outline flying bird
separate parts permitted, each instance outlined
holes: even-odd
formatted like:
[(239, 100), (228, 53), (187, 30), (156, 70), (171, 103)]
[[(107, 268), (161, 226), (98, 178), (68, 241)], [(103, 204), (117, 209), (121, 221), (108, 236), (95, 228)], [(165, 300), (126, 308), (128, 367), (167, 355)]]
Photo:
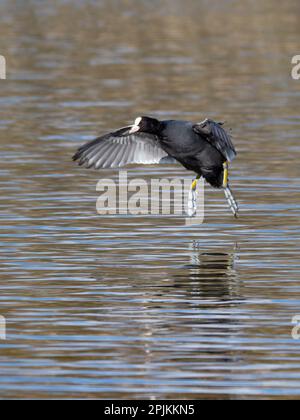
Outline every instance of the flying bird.
[(133, 125), (125, 127), (96, 139), (82, 146), (73, 157), (73, 161), (78, 161), (79, 165), (88, 168), (100, 169), (121, 167), (131, 164), (146, 164), (179, 163), (188, 170), (194, 171), (198, 175), (193, 182), (191, 188), (190, 200), (192, 204), (191, 216), (195, 214), (197, 182), (203, 177), (213, 188), (223, 189), (230, 208), (235, 217), (237, 217), (239, 208), (229, 186), (229, 164), (235, 158), (237, 154), (230, 135), (224, 128), (222, 123), (218, 123), (210, 119), (197, 123), (177, 120), (161, 121), (145, 116), (136, 119)]

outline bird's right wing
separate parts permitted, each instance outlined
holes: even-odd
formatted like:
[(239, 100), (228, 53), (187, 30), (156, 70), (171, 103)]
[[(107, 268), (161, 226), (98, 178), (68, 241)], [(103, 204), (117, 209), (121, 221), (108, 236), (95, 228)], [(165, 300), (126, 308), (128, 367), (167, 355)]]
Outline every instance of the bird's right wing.
[(227, 161), (233, 161), (237, 154), (232, 141), (230, 134), (222, 127), (222, 123), (217, 123), (210, 119), (206, 119), (206, 120), (193, 126), (193, 130), (202, 137), (204, 138), (213, 146), (224, 156)]
[(74, 156), (73, 160), (78, 162), (80, 166), (84, 166), (88, 168), (94, 168), (96, 169), (121, 167), (130, 164), (147, 164), (174, 163), (177, 161), (170, 157), (160, 146), (157, 136), (145, 133), (138, 133), (130, 134), (131, 125), (114, 132), (106, 135), (88, 143), (80, 148)]

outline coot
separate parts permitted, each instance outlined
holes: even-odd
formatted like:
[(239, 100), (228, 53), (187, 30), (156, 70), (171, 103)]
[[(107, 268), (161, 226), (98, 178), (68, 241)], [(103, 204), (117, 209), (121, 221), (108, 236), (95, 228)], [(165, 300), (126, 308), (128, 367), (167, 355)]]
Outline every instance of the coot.
[(238, 205), (230, 189), (228, 178), (229, 163), (237, 156), (230, 134), (223, 128), (223, 123), (218, 123), (210, 119), (197, 123), (176, 120), (162, 121), (145, 116), (137, 118), (134, 124), (103, 136), (82, 146), (73, 157), (73, 161), (78, 161), (79, 165), (96, 169), (121, 167), (130, 164), (143, 164), (180, 163), (187, 169), (193, 171), (197, 174), (197, 178), (193, 181), (191, 190), (192, 194), (196, 194), (197, 182), (202, 176), (214, 188), (223, 188), (229, 205), (236, 218), (238, 214)]

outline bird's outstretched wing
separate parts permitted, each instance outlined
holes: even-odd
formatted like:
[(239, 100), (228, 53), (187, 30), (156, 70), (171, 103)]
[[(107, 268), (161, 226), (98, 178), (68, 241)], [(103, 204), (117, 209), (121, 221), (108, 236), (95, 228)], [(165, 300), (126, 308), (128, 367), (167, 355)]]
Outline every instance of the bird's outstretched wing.
[(103, 168), (116, 168), (131, 164), (148, 164), (171, 163), (176, 163), (175, 159), (171, 158), (160, 146), (157, 136), (144, 133), (138, 133), (130, 134), (131, 127), (126, 127), (114, 132), (106, 135), (88, 143), (80, 148), (74, 156), (72, 160), (78, 161), (79, 165), (88, 168), (102, 169)]
[(206, 120), (193, 126), (194, 131), (202, 137), (206, 139), (209, 143), (219, 150), (224, 157), (228, 161), (233, 161), (237, 154), (230, 135), (222, 126), (222, 123), (217, 123), (210, 119), (206, 119)]

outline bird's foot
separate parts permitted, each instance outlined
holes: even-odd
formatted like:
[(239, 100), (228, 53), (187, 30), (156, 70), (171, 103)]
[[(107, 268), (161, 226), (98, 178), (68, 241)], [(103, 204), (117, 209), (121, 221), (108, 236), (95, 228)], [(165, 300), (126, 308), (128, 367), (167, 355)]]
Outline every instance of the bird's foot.
[(193, 181), (189, 195), (188, 206), (188, 215), (189, 217), (193, 217), (196, 215), (197, 211), (197, 200), (198, 196), (197, 189), (198, 180), (201, 178), (199, 177)]
[(235, 218), (238, 218), (238, 214), (239, 208), (236, 200), (230, 189), (229, 184), (229, 163), (227, 160), (223, 165), (223, 170), (224, 168), (223, 175), (223, 186), (224, 192), (230, 208)]
[(224, 192), (230, 208), (235, 218), (238, 218), (239, 207), (236, 200), (231, 191), (228, 185), (226, 186), (228, 187), (224, 188)]
[(196, 215), (197, 209), (197, 197), (198, 195), (196, 190), (191, 189), (189, 194), (188, 207), (188, 215), (189, 217), (193, 217)]

